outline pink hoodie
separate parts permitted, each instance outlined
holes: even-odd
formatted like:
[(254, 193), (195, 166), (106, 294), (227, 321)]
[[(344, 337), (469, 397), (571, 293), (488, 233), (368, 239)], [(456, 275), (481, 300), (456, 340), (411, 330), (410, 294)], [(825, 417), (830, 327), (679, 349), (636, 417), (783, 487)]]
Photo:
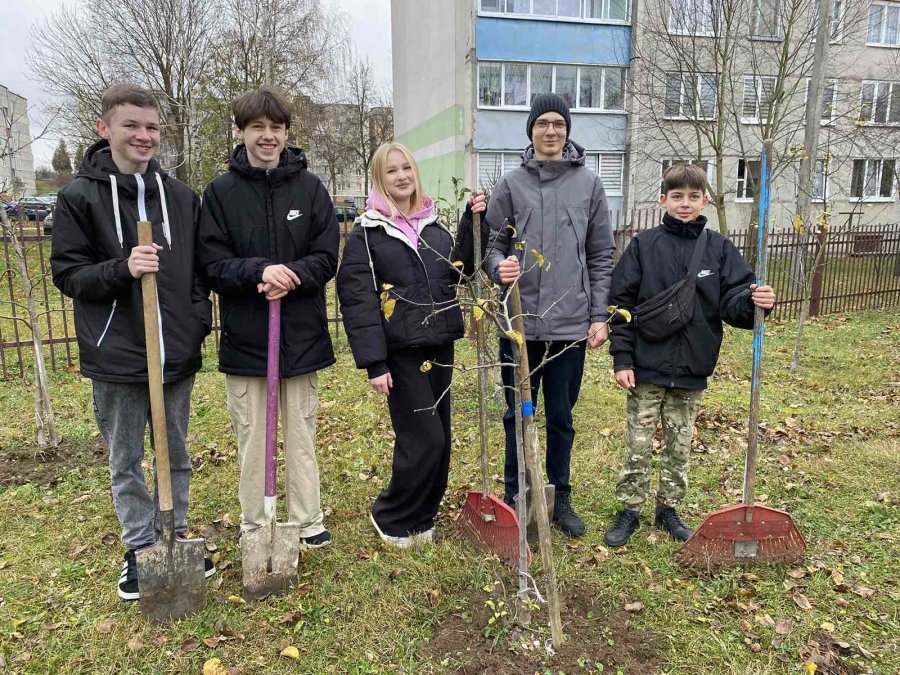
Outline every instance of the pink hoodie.
[(378, 212), (390, 220), (408, 237), (413, 247), (417, 248), (418, 237), (423, 221), (431, 217), (433, 213), (434, 201), (430, 196), (425, 196), (422, 207), (417, 211), (407, 216), (401, 213), (392, 215), (390, 205), (373, 188), (366, 202), (366, 208)]

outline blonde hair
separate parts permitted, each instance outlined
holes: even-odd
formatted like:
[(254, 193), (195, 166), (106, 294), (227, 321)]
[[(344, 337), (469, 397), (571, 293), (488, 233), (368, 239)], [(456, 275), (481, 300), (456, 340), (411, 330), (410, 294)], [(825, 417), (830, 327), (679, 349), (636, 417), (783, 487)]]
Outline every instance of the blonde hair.
[(377, 148), (373, 156), (371, 166), (371, 172), (373, 188), (384, 201), (391, 207), (392, 215), (396, 215), (400, 211), (396, 203), (386, 188), (386, 175), (388, 156), (391, 151), (399, 151), (410, 165), (413, 171), (414, 190), (410, 198), (410, 211), (415, 211), (422, 207), (425, 197), (417, 164), (411, 152), (405, 145), (395, 142), (389, 142), (381, 145)]

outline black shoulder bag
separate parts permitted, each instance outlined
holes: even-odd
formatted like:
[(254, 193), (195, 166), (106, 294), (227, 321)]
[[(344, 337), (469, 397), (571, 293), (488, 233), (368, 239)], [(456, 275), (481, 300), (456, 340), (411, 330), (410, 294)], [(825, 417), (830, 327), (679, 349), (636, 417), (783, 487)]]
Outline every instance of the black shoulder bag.
[(675, 284), (636, 306), (632, 311), (634, 326), (644, 340), (653, 342), (662, 340), (682, 330), (690, 321), (693, 315), (696, 293), (697, 276), (708, 235), (705, 229), (699, 235), (685, 276)]

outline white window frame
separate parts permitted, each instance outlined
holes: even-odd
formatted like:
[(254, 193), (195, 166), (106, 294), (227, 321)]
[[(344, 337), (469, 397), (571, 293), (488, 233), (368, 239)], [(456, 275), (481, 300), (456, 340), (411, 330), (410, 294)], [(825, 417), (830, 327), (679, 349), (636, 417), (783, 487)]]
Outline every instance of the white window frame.
[[(700, 116), (701, 104), (700, 90), (703, 85), (705, 76), (713, 76), (715, 88), (718, 84), (716, 74), (703, 72), (673, 72), (666, 74), (664, 98), (664, 119), (671, 120), (710, 121), (717, 119), (718, 111), (718, 101), (716, 96), (714, 103), (715, 110), (711, 116)], [(690, 104), (686, 99), (685, 77), (687, 76), (694, 80), (697, 97), (694, 103), (693, 115), (689, 116), (684, 114), (674, 115), (668, 114), (666, 110), (668, 85), (670, 77), (680, 77), (679, 113), (683, 113), (686, 106)]]
[[(773, 80), (773, 85), (772, 89), (773, 97), (772, 101), (767, 102), (771, 110), (774, 100), (775, 89), (777, 86), (777, 76), (755, 75), (745, 75), (743, 81), (743, 85), (741, 107), (741, 122), (745, 124), (761, 124), (765, 121), (760, 115), (763, 104), (763, 80)], [(747, 81), (752, 79), (754, 82), (754, 100), (755, 116), (751, 117), (744, 115), (745, 98), (747, 89)], [(765, 119), (769, 118), (768, 113)]]
[[(531, 93), (531, 75), (533, 66), (551, 66), (551, 91), (555, 92), (557, 88), (557, 67), (569, 67), (576, 68), (575, 91), (575, 104), (569, 108), (573, 112), (622, 115), (626, 113), (626, 100), (627, 92), (625, 84), (627, 76), (626, 69), (618, 66), (614, 66), (532, 62), (483, 60), (478, 62), (476, 90), (478, 98), (477, 105), (478, 109), (487, 110), (507, 110), (526, 111), (530, 110)], [(601, 86), (600, 99), (605, 105), (606, 97), (606, 70), (612, 70), (622, 71), (622, 105), (620, 109), (611, 109), (580, 106), (581, 90), (581, 76), (583, 68), (601, 69)], [(508, 105), (504, 103), (506, 91), (506, 69), (508, 65), (522, 66), (526, 67), (526, 105)], [(483, 105), (480, 100), (481, 84), (481, 64), (490, 65), (501, 65), (500, 86), (500, 105)]]
[[(715, 37), (718, 25), (721, 25), (722, 15), (720, 0), (669, 0), (669, 15), (667, 23), (667, 29), (670, 34), (675, 35), (705, 37)], [(709, 13), (711, 24), (708, 29), (700, 30), (696, 24), (690, 28), (677, 25), (675, 8), (675, 4), (687, 4), (691, 6), (684, 11), (687, 16), (694, 16), (698, 14), (695, 7), (699, 4), (709, 5)]]
[[(898, 160), (894, 158), (894, 178), (891, 190), (891, 194), (887, 197), (879, 195), (865, 195), (865, 187), (873, 169), (873, 165), (877, 163), (877, 175), (875, 178), (875, 184), (880, 188), (884, 163), (891, 159), (879, 158), (853, 158), (851, 166), (851, 174), (850, 195), (847, 200), (856, 203), (885, 203), (897, 201), (898, 187), (898, 178), (897, 174), (898, 164)], [(863, 178), (861, 188), (862, 195), (858, 196), (852, 195), (853, 185), (853, 175), (855, 171), (855, 164), (860, 161), (865, 161)]]
[[(869, 3), (866, 26), (866, 46), (893, 48), (900, 48), (900, 4), (893, 2), (889, 2), (882, 0), (871, 0)], [(887, 18), (886, 16), (888, 8), (897, 11), (897, 42), (893, 43), (886, 42), (887, 30)], [(871, 34), (872, 8), (876, 6), (882, 7), (882, 17), (878, 41), (871, 41)]]
[[(660, 160), (660, 192), (662, 195), (662, 190), (663, 176), (666, 170), (672, 166), (679, 164), (687, 164), (691, 165), (703, 162), (706, 162), (706, 167), (707, 185), (713, 186), (716, 173), (716, 167), (714, 161), (707, 159), (698, 159), (664, 158)], [(709, 191), (706, 192), (709, 196)]]
[[(603, 18), (588, 17), (587, 6), (588, 0), (579, 0), (579, 17), (563, 16), (558, 15), (558, 0), (557, 1), (557, 15), (542, 15), (534, 14), (533, 0), (527, 0), (528, 12), (511, 13), (506, 11), (507, 0), (499, 0), (500, 10), (486, 10), (482, 8), (482, 0), (478, 0), (478, 16), (510, 18), (543, 21), (601, 24), (630, 25), (630, 19), (633, 0), (626, 0), (625, 19)], [(608, 16), (612, 6), (612, 0), (602, 0), (602, 5), (605, 9), (604, 13)]]
[[(859, 114), (858, 120), (868, 126), (896, 126), (900, 125), (900, 119), (893, 121), (889, 121), (893, 96), (900, 96), (900, 81), (872, 80), (863, 80), (860, 85)], [(884, 86), (888, 86), (887, 109), (887, 119), (883, 122), (875, 121), (874, 119), (876, 112), (878, 96), (880, 91)], [(874, 85), (870, 119), (862, 119), (863, 107), (863, 93), (866, 85)]]
[[(833, 175), (828, 170), (828, 161), (825, 157), (817, 159), (813, 166), (812, 174), (813, 184), (813, 189), (815, 192), (815, 178), (817, 174), (822, 175), (823, 187), (823, 192), (822, 196), (816, 195), (814, 191), (810, 196), (812, 202), (817, 203), (823, 203), (827, 202), (830, 196), (831, 181), (829, 176)], [(817, 171), (820, 164), (822, 169)]]
[[(616, 197), (624, 195), (624, 152), (616, 152), (590, 151), (585, 153), (588, 160), (593, 160), (593, 164), (588, 164), (593, 172), (592, 165), (597, 167), (596, 175), (602, 177), (604, 157), (609, 162), (614, 156), (618, 162), (620, 169), (619, 182), (618, 186), (608, 186), (604, 184), (607, 196)], [(477, 150), (476, 155), (476, 181), (481, 187), (481, 164), (483, 155), (498, 155), (500, 172), (498, 178), (507, 172), (506, 164), (509, 157), (513, 157), (518, 161), (522, 155), (522, 150)]]
[(782, 17), (782, 4), (783, 0), (775, 0), (776, 6), (776, 17), (775, 34), (756, 33), (760, 22), (760, 4), (761, 0), (753, 0), (753, 8), (751, 16), (750, 39), (761, 41), (772, 41), (776, 42), (784, 40), (784, 29)]
[[(749, 178), (748, 173), (751, 163), (755, 163), (759, 164), (762, 160), (739, 158), (737, 168), (736, 192), (735, 203), (753, 203), (754, 199), (753, 196), (746, 196), (749, 183)], [(741, 168), (742, 162), (744, 169), (744, 178), (741, 177)]]
[[(839, 96), (839, 79), (835, 78), (829, 78), (825, 81), (832, 86), (831, 109), (831, 115), (827, 118), (823, 117), (819, 120), (821, 125), (831, 125), (837, 118), (836, 108)], [(805, 85), (804, 106), (808, 103), (809, 90), (810, 86), (811, 78), (807, 77)], [(824, 102), (824, 95), (828, 88), (823, 89), (823, 104)]]

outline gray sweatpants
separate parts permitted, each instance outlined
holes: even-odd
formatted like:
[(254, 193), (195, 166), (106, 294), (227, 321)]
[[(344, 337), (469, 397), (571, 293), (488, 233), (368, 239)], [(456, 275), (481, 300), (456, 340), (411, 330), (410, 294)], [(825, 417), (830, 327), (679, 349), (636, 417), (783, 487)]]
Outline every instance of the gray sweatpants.
[[(142, 466), (145, 436), (150, 414), (148, 383), (116, 383), (92, 380), (95, 419), (109, 450), (109, 459), (114, 507), (122, 527), (122, 543), (131, 550), (155, 543), (160, 527), (157, 521), (158, 501), (154, 460), (154, 496), (150, 495)], [(191, 461), (186, 447), (191, 395), (194, 379), (193, 375), (176, 382), (164, 384), (165, 409), (176, 533), (183, 533), (187, 528), (186, 517), (188, 508)]]

